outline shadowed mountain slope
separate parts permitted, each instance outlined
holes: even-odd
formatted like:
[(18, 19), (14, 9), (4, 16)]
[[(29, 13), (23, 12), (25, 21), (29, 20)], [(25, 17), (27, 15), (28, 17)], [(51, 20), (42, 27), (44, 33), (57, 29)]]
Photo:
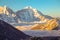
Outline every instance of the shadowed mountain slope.
[(31, 36), (29, 36), (18, 30), (12, 26), (5, 22), (1, 20), (0, 21), (0, 40), (17, 40), (29, 38)]

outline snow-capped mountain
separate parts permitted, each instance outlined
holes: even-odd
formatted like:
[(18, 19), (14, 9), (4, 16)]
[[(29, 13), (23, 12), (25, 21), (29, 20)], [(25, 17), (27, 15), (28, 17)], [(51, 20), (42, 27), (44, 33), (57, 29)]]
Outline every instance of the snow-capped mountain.
[(40, 21), (40, 19), (35, 17), (34, 14), (34, 12), (32, 8), (28, 7), (28, 8), (23, 9), (16, 12), (16, 14), (21, 21), (26, 22), (31, 22), (36, 21)]
[[(11, 9), (5, 6), (1, 8), (4, 8), (2, 9), (2, 13), (0, 13), (0, 19), (5, 21), (9, 23), (11, 23), (15, 22), (15, 19), (14, 19), (16, 15), (14, 13)], [(1, 12), (1, 11), (0, 10), (0, 12)]]
[(46, 17), (44, 18), (52, 19), (52, 17), (42, 14), (41, 12), (36, 9), (31, 7), (32, 6), (29, 6), (21, 10), (18, 10), (16, 13), (16, 14), (18, 17), (20, 21), (24, 22), (28, 22), (39, 21), (43, 18), (40, 17)]
[(29, 6), (17, 11), (18, 12), (12, 12), (14, 11), (9, 8), (5, 6), (4, 7), (0, 7), (0, 19), (6, 22), (11, 23), (17, 23), (15, 24), (19, 23), (17, 24), (24, 22), (38, 22), (43, 21), (48, 19), (52, 19), (52, 17), (47, 15), (45, 15), (39, 11), (35, 8), (33, 8), (30, 6)]

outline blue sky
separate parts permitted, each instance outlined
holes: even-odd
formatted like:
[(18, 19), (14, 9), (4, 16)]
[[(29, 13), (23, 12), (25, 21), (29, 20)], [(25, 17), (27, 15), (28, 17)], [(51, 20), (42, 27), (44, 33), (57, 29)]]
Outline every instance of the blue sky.
[(4, 6), (5, 5), (15, 11), (20, 10), (27, 6), (33, 6), (31, 7), (35, 8), (40, 11), (44, 14), (52, 16), (56, 16), (54, 17), (58, 16), (57, 17), (59, 16), (60, 18), (60, 0), (0, 0), (0, 6)]

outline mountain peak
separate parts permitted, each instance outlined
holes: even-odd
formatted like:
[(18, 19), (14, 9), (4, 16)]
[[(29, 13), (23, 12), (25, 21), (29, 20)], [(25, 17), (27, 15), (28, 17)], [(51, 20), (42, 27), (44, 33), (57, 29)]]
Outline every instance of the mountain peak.
[(37, 9), (32, 7), (33, 6), (27, 6), (23, 9), (32, 9), (33, 11), (37, 11)]
[(36, 10), (38, 9), (31, 7), (33, 6), (27, 6), (23, 9), (29, 9)]
[(23, 9), (32, 9), (32, 7), (31, 6), (27, 6)]
[(5, 13), (6, 9), (6, 6), (2, 6), (4, 7), (0, 6), (0, 14)]

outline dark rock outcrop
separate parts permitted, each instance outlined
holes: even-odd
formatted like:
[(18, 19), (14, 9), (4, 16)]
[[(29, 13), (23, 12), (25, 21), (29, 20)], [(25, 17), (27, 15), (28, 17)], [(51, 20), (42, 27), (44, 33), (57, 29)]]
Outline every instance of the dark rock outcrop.
[(0, 40), (17, 40), (29, 38), (31, 36), (29, 36), (18, 30), (9, 24), (1, 20), (0, 21)]

